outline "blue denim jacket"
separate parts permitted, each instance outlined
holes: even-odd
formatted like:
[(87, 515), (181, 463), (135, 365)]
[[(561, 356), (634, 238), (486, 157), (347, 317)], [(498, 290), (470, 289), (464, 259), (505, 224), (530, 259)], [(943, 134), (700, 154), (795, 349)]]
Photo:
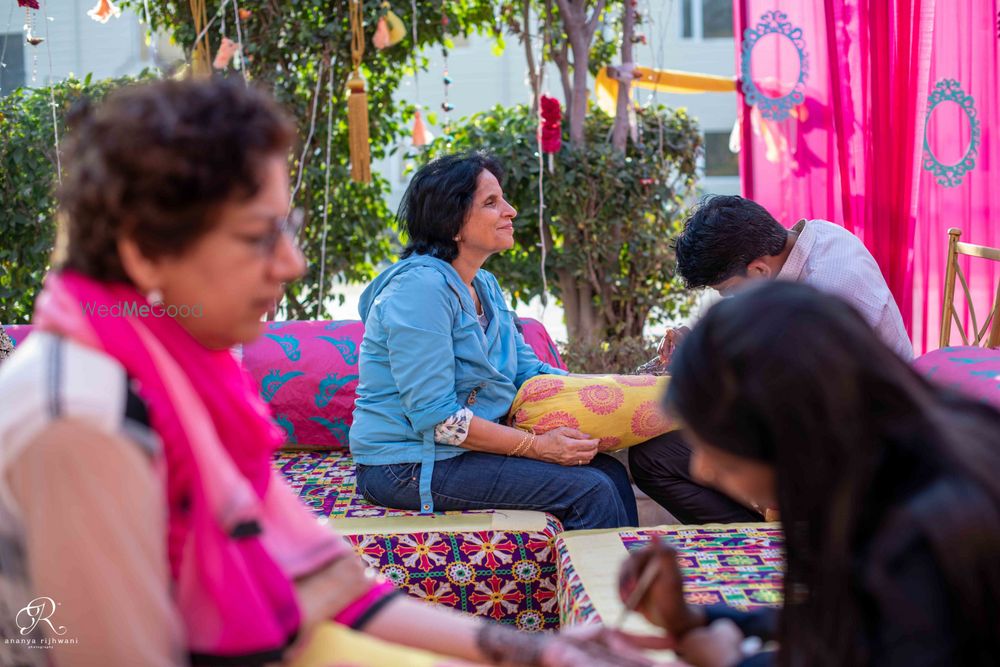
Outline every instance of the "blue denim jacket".
[(470, 294), (455, 269), (447, 262), (425, 255), (414, 255), (393, 265), (377, 277), (362, 295), (359, 311), (366, 328), (359, 355), (359, 381), (349, 445), (356, 462), (365, 465), (421, 463), (421, 511), (433, 512), (430, 484), (434, 461), (455, 457), (468, 450), (434, 442), (434, 426), (465, 406), (480, 417), (495, 422), (505, 417), (522, 382), (538, 374), (566, 374), (540, 361), (516, 328), (514, 317), (493, 275), (481, 269), (473, 281), (490, 325), (483, 332)]

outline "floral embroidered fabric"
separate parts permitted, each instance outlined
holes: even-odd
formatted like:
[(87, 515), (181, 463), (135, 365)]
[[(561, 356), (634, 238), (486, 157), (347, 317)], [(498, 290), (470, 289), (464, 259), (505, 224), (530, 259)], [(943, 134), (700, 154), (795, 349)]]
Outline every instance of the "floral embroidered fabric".
[(464, 407), (435, 426), (435, 440), (437, 443), (457, 446), (462, 444), (466, 439), (473, 416), (472, 410)]

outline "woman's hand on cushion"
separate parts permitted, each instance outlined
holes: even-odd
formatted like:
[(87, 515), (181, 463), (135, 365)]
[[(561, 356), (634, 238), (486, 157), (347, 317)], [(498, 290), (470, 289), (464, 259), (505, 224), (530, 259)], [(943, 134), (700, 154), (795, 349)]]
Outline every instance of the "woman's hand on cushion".
[(564, 426), (553, 429), (537, 437), (531, 450), (533, 458), (566, 466), (583, 465), (590, 462), (598, 452), (599, 440), (589, 436), (573, 428)]

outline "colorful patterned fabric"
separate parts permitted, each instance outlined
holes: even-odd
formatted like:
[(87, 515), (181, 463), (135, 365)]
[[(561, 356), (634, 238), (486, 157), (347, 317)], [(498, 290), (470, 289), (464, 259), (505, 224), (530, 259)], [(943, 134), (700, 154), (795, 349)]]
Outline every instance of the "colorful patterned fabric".
[[(780, 605), (783, 567), (783, 536), (777, 524), (689, 526), (667, 526), (654, 528), (604, 531), (575, 531), (561, 534), (556, 541), (558, 572), (558, 598), (561, 623), (568, 625), (615, 621), (622, 608), (617, 592), (617, 572), (629, 553), (644, 546), (655, 537), (662, 537), (677, 550), (685, 584), (685, 597), (692, 604), (725, 604), (741, 610)], [(642, 629), (644, 622), (630, 618), (634, 630)]]
[(975, 347), (947, 347), (925, 354), (914, 362), (914, 368), (934, 382), (1000, 408), (1000, 350)]
[(569, 426), (600, 439), (603, 447), (613, 450), (629, 447), (676, 428), (662, 413), (659, 406), (670, 377), (645, 375), (560, 376), (544, 375), (528, 379), (520, 388), (511, 407), (511, 426), (540, 434), (561, 426)]
[(444, 512), (429, 516), (410, 511), (373, 506), (356, 492), (355, 467), (349, 455), (343, 452), (285, 451), (275, 454), (274, 465), (311, 510), (348, 539), (359, 555), (403, 590), (416, 597), (529, 630), (557, 628), (554, 541), (562, 527), (554, 517), (537, 512), (484, 511)]

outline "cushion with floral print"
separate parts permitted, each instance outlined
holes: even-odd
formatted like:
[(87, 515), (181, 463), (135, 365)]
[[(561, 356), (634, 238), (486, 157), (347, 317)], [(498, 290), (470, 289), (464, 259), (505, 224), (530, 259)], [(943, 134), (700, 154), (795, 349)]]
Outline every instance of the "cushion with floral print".
[(523, 430), (541, 434), (561, 426), (569, 426), (601, 440), (601, 450), (613, 451), (634, 445), (679, 427), (660, 410), (660, 403), (670, 378), (663, 376), (639, 375), (576, 375), (566, 376), (540, 375), (526, 381), (516, 395), (509, 416), (510, 425)]

